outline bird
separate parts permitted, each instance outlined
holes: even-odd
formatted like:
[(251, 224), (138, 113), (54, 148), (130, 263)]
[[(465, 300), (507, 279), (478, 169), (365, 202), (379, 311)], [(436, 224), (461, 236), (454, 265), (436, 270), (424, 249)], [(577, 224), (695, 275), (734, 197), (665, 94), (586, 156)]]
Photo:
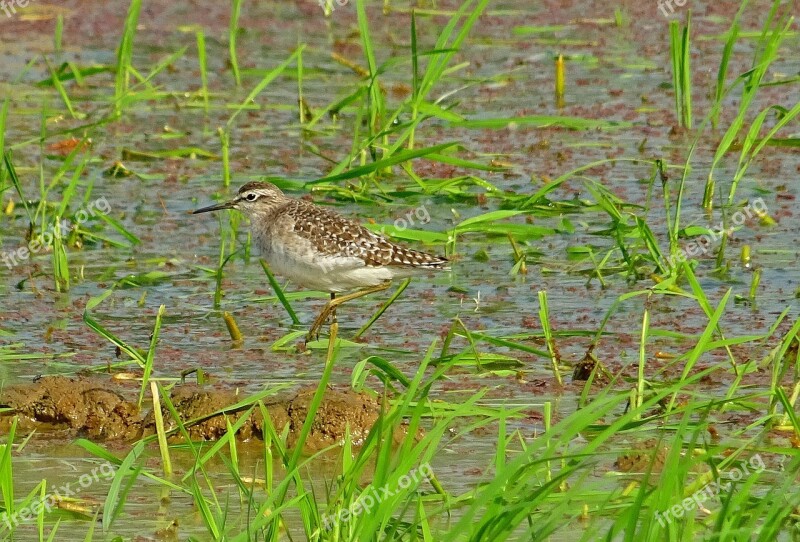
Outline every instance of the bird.
[[(330, 293), (330, 298), (307, 332), (306, 342), (318, 338), (320, 329), (330, 317), (336, 323), (336, 308), (343, 303), (362, 296), (387, 289), (395, 279), (410, 277), (420, 272), (449, 270), (449, 260), (444, 257), (404, 247), (331, 210), (308, 201), (291, 197), (270, 182), (248, 182), (239, 188), (237, 195), (231, 200), (194, 210), (192, 215), (228, 209), (238, 210), (249, 218), (253, 242), (261, 250), (262, 256), (272, 271), (303, 288)], [(351, 293), (336, 297), (346, 291)]]

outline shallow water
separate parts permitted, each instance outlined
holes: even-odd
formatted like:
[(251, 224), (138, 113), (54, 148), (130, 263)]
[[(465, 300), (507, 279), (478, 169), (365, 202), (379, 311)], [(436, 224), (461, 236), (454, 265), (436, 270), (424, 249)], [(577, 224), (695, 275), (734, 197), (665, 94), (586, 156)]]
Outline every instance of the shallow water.
[[(143, 73), (183, 45), (190, 50), (154, 81), (162, 95), (128, 105), (121, 120), (91, 130), (92, 145), (75, 196), (88, 202), (104, 196), (114, 217), (142, 241), (134, 246), (89, 245), (68, 252), (72, 289), (62, 295), (53, 291), (51, 254), (43, 251), (10, 269), (0, 264), (0, 340), (33, 357), (0, 364), (3, 382), (14, 383), (42, 374), (69, 374), (118, 362), (113, 347), (81, 321), (85, 303), (126, 276), (158, 271), (166, 275), (155, 284), (119, 289), (91, 314), (130, 344), (146, 349), (159, 304), (167, 307), (155, 364), (156, 376), (173, 378), (198, 366), (218, 380), (252, 391), (277, 383), (316, 383), (324, 361), (323, 349), (304, 354), (273, 350), (273, 343), (289, 331), (291, 321), (273, 296), (256, 257), (234, 257), (225, 269), (221, 309), (232, 313), (246, 338), (242, 348), (232, 348), (220, 312), (212, 308), (221, 226), (230, 232), (226, 216), (188, 216), (188, 211), (230, 194), (242, 183), (267, 176), (307, 182), (327, 175), (332, 164), (350, 151), (356, 119), (347, 109), (336, 122), (326, 119), (308, 134), (297, 123), (297, 80), (281, 75), (256, 100), (257, 108), (240, 114), (230, 140), (232, 188), (223, 190), (221, 161), (196, 159), (122, 160), (135, 177), (109, 178), (102, 173), (127, 150), (150, 152), (192, 146), (220, 155), (218, 131), (233, 111), (222, 105), (240, 103), (262, 75), (287, 57), (298, 43), (305, 43), (303, 96), (314, 112), (347, 94), (359, 82), (356, 74), (330, 58), (331, 49), (363, 65), (353, 5), (339, 6), (327, 20), (315, 1), (245, 3), (238, 45), (245, 90), (233, 90), (227, 59), (228, 4), (218, 3), (198, 9), (177, 3), (149, 2), (142, 12), (134, 50), (134, 65)], [(609, 130), (518, 127), (476, 130), (433, 119), (416, 132), (418, 147), (459, 140), (459, 157), (487, 164), (493, 158), (511, 165), (505, 172), (481, 172), (420, 160), (414, 167), (422, 178), (476, 174), (503, 190), (528, 195), (565, 172), (605, 158), (664, 158), (676, 183), (691, 136), (671, 130), (675, 124), (666, 20), (652, 1), (625, 7), (628, 26), (616, 27), (609, 3), (560, 2), (531, 9), (526, 2), (495, 2), (454, 61), (470, 63), (449, 76), (432, 93), (470, 120), (534, 115), (561, 115), (630, 122), (630, 127)], [(417, 279), (366, 334), (363, 346), (345, 349), (333, 376), (334, 383), (349, 384), (353, 364), (370, 355), (386, 356), (411, 375), (431, 342), (445, 334), (456, 315), (471, 330), (494, 336), (539, 335), (537, 290), (547, 290), (553, 331), (596, 331), (611, 304), (622, 294), (652, 284), (627, 282), (623, 272), (586, 285), (591, 263), (570, 261), (567, 249), (591, 244), (599, 253), (615, 244), (609, 236), (595, 235), (611, 223), (600, 209), (561, 216), (537, 214), (532, 221), (556, 232), (521, 245), (528, 253), (528, 276), (512, 276), (513, 252), (506, 237), (467, 233), (458, 238), (452, 272)], [(74, 105), (87, 119), (71, 120), (54, 88), (35, 85), (49, 76), (44, 61), (24, 69), (30, 58), (46, 53), (53, 63), (112, 64), (127, 3), (64, 2), (64, 51), (52, 55), (53, 7), (35, 4), (11, 18), (0, 16), (0, 90), (10, 101), (5, 137), (27, 198), (35, 199), (63, 162), (35, 143), (45, 109), (48, 134), (99, 119), (109, 109), (114, 74), (88, 77), (85, 87), (67, 86)], [(720, 279), (701, 266), (697, 277), (715, 304), (728, 288), (747, 298), (753, 266), (763, 269), (756, 304), (729, 304), (723, 327), (729, 336), (764, 333), (787, 306), (791, 307), (783, 332), (798, 315), (800, 225), (796, 212), (798, 153), (789, 148), (766, 147), (739, 185), (736, 201), (761, 197), (778, 225), (768, 228), (751, 219), (729, 240), (730, 275)], [(556, 389), (548, 360), (485, 344), (485, 351), (519, 358), (524, 380), (508, 374), (457, 374), (434, 394), (446, 400), (488, 386), (487, 404), (524, 404), (535, 410), (551, 399), (558, 415), (573, 411), (579, 383)], [(490, 194), (483, 204), (443, 195), (371, 205), (314, 193), (314, 200), (360, 220), (390, 225), (423, 204), (432, 219), (420, 229), (445, 232), (460, 220), (499, 208), (501, 201)], [(591, 177), (629, 203), (652, 206), (647, 221), (664, 247), (666, 238), (659, 182), (649, 191), (650, 164), (622, 160), (590, 170), (562, 185), (551, 197), (562, 201), (591, 199), (581, 180)], [(732, 6), (693, 2), (695, 122), (707, 111)], [(175, 495), (152, 513), (161, 487), (144, 483), (135, 486), (113, 534), (152, 533), (179, 516), (181, 535), (205, 532), (186, 495)], [(78, 447), (41, 443), (14, 463), (21, 495), (46, 475), (48, 480), (75, 480), (91, 462)], [(454, 493), (473, 487), (493, 455), (496, 437), (492, 432), (450, 444), (432, 466)], [(681, 354), (708, 322), (699, 307), (688, 299), (659, 297), (652, 308), (650, 328), (685, 333), (685, 341), (654, 339), (653, 348)], [(614, 372), (637, 360), (643, 303), (626, 305), (613, 317), (595, 354)], [(684, 204), (683, 223), (713, 226), (720, 220), (719, 209), (710, 218), (699, 208), (702, 188), (720, 133), (714, 133), (700, 142)], [(408, 56), (407, 13), (385, 16), (373, 5), (370, 22), (379, 63), (391, 55)], [(24, 245), (28, 220), (11, 190), (2, 193), (3, 206), (13, 197), (18, 210), (0, 216), (0, 251)], [(342, 337), (356, 332), (386, 297), (375, 296), (352, 303), (338, 313)], [(200, 88), (193, 24), (205, 31), (211, 108), (187, 94)], [(407, 62), (383, 76), (390, 111), (409, 92)], [(563, 109), (553, 99), (553, 55), (567, 57), (567, 92)], [(564, 362), (580, 361), (592, 336), (568, 338), (558, 345)], [(431, 45), (446, 17), (422, 15), (418, 21), (421, 42)], [(741, 39), (728, 73), (748, 70), (754, 40)], [(323, 299), (315, 295), (292, 303), (303, 323), (311, 321)], [(715, 175), (725, 195), (739, 155), (732, 152)], [(798, 55), (786, 54), (776, 63), (774, 77), (800, 72)], [(786, 102), (784, 86), (765, 88), (763, 105)], [(95, 219), (88, 226), (126, 245), (124, 237)], [(746, 269), (737, 257), (744, 243), (752, 246), (752, 266)], [(527, 418), (518, 425), (529, 436), (541, 429), (540, 422)], [(86, 533), (85, 523), (65, 522), (63, 533)], [(562, 24), (559, 30), (526, 34), (525, 27)], [(108, 484), (89, 487), (85, 493), (103, 499)], [(68, 174), (47, 198), (58, 203)], [(732, 100), (722, 113), (723, 125), (736, 113)], [(783, 47), (797, 51), (800, 39), (796, 32)], [(747, 30), (758, 30), (762, 20), (747, 20)], [(575, 231), (562, 227), (566, 217)], [(484, 250), (490, 260), (475, 259)]]

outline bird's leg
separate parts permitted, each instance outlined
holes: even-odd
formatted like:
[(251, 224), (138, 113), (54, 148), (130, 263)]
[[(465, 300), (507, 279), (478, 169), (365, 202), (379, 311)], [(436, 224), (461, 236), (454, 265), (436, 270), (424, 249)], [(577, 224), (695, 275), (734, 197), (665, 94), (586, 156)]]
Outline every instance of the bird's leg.
[(332, 312), (335, 319), (335, 307), (332, 307), (332, 304), (336, 298), (336, 294), (332, 291), (330, 294), (330, 301), (324, 305), (320, 313), (314, 321), (306, 336), (306, 342), (313, 340), (317, 340), (319, 337), (319, 331), (322, 326), (327, 320), (328, 317)]
[(331, 292), (330, 297), (330, 302), (332, 305), (331, 310), (331, 323), (333, 323), (337, 322), (336, 315), (336, 307), (333, 303), (336, 298), (336, 296), (335, 292)]
[(335, 297), (335, 293), (331, 293), (331, 299), (323, 308), (321, 312), (312, 325), (307, 335), (307, 341), (318, 338), (320, 329), (330, 315), (332, 314), (335, 322), (335, 315), (336, 307), (348, 301), (370, 294), (385, 290), (390, 286), (391, 282), (386, 282), (382, 284), (339, 297)]

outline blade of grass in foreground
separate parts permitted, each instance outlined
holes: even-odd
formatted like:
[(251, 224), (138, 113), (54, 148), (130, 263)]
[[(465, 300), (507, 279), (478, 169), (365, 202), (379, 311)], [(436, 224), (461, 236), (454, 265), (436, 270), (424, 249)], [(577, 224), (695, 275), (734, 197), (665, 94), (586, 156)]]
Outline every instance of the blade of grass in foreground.
[[(715, 181), (713, 175), (716, 168), (739, 136), (749, 112), (750, 108), (763, 85), (764, 78), (779, 54), (779, 47), (783, 39), (787, 37), (794, 19), (790, 17), (776, 17), (780, 4), (780, 0), (774, 0), (764, 23), (758, 44), (754, 48), (753, 68), (739, 76), (723, 94), (723, 96), (729, 93), (737, 86), (741, 84), (742, 88), (741, 95), (738, 101), (739, 107), (738, 112), (718, 144), (713, 161), (710, 167), (704, 193), (703, 208), (712, 209)], [(721, 98), (715, 102), (711, 115), (713, 117), (722, 105)], [(737, 183), (733, 183), (729, 198), (729, 206), (735, 192), (735, 187)], [(742, 171), (741, 158), (737, 175)], [(733, 31), (733, 24), (730, 31)]]
[[(599, 449), (621, 432), (635, 430), (640, 424), (636, 420), (670, 395), (707, 377), (717, 367), (699, 372), (678, 383), (657, 391), (642, 404), (641, 408), (630, 408), (622, 413), (629, 397), (627, 392), (616, 391), (613, 385), (601, 390), (589, 408), (580, 409), (564, 418), (552, 427), (549, 434), (527, 441), (525, 450), (507, 461), (494, 477), (471, 494), (471, 499), (461, 511), (461, 518), (448, 528), (441, 540), (453, 542), (466, 539), (505, 540), (513, 533), (525, 528), (525, 519), (536, 520), (529, 533), (532, 540), (541, 540), (564, 525), (564, 517), (580, 518), (581, 512), (575, 505), (576, 499), (585, 502), (586, 496), (585, 478), (598, 460)], [(571, 441), (589, 431), (592, 439), (578, 451), (572, 451)], [(544, 481), (547, 463), (559, 462), (566, 459), (563, 468), (553, 473), (550, 481)], [(562, 482), (569, 478), (569, 484), (562, 492)], [(496, 521), (501, 517), (507, 520)]]
[[(30, 223), (32, 225), (36, 222), (28, 204), (28, 200), (24, 197), (18, 176), (14, 167), (11, 154), (10, 152), (6, 152), (3, 156), (4, 164), (12, 183), (14, 186), (18, 196), (24, 207)], [(3, 110), (3, 116), (7, 111), (7, 100)]]
[(378, 129), (378, 125), (382, 119), (384, 111), (384, 100), (378, 79), (378, 71), (366, 13), (365, 0), (356, 0), (357, 19), (362, 48), (368, 64), (370, 76), (368, 88), (369, 90), (369, 109), (370, 119), (368, 125), (368, 134), (371, 138)]
[(130, 346), (115, 335), (109, 331), (92, 317), (90, 312), (112, 294), (114, 290), (107, 290), (99, 296), (92, 297), (88, 300), (83, 314), (83, 319), (87, 326), (116, 346), (142, 367), (144, 367), (146, 360), (144, 356), (134, 348)]
[(619, 121), (592, 119), (551, 115), (533, 115), (535, 116), (500, 118), (472, 119), (457, 121), (450, 121), (449, 126), (476, 129), (504, 129), (511, 125), (541, 128), (550, 127), (559, 127), (578, 130), (591, 129), (618, 129), (631, 127), (633, 123), (626, 121)]
[(206, 111), (208, 110), (209, 101), (207, 69), (206, 50), (204, 33), (199, 29), (196, 33), (196, 39), (198, 58), (201, 80), (201, 93)]
[[(708, 350), (707, 345), (711, 340), (726, 306), (727, 302), (732, 290), (729, 288), (721, 300), (695, 347), (685, 362), (681, 380), (685, 380), (692, 370), (702, 354)], [(677, 392), (671, 396), (666, 410), (671, 411), (674, 407), (677, 396)]]
[(51, 74), (54, 86), (58, 92), (73, 119), (83, 118), (86, 115), (76, 113), (66, 90), (61, 81), (56, 75), (55, 70), (46, 56), (45, 61), (47, 65), (48, 69)]
[[(490, 0), (481, 0), (473, 7), (473, 0), (466, 0), (451, 18), (440, 34), (434, 48), (437, 53), (431, 57), (426, 68), (424, 76), (417, 86), (414, 96), (414, 104), (417, 108), (426, 98), (436, 84), (441, 80), (448, 65), (453, 56), (457, 53), (472, 28), (488, 4)], [(451, 41), (451, 37), (458, 23), (463, 17), (465, 20), (459, 31)]]
[(226, 124), (226, 130), (230, 130), (236, 118), (244, 109), (249, 107), (257, 96), (275, 79), (301, 54), (306, 45), (300, 45), (289, 57), (280, 64), (266, 74), (262, 79), (251, 91), (243, 102), (236, 108), (234, 112), (228, 120)]
[(686, 26), (681, 29), (677, 20), (670, 21), (670, 54), (672, 60), (676, 115), (680, 126), (690, 129), (692, 128), (691, 79), (690, 54), (690, 46), (691, 10), (688, 10), (686, 18)]
[(204, 524), (212, 536), (212, 540), (224, 540), (221, 536), (221, 530), (217, 520), (203, 494), (196, 477), (191, 477), (191, 486), (193, 501)]
[[(415, 121), (418, 115), (418, 104), (417, 97), (419, 93), (419, 77), (418, 54), (416, 22), (416, 12), (412, 7), (411, 14), (410, 30), (411, 48), (412, 76), (412, 95), (411, 114), (412, 126), (416, 125)], [(415, 129), (412, 129), (409, 134), (407, 148), (410, 150), (414, 148)]]
[[(195, 463), (181, 479), (183, 482), (195, 476), (197, 472), (204, 471), (206, 465), (216, 457), (218, 453), (227, 446), (230, 447), (231, 441), (235, 440), (237, 434), (244, 425), (250, 419), (251, 413), (255, 410), (255, 405), (250, 402), (250, 406), (245, 410), (240, 410), (230, 407), (226, 407), (225, 412), (229, 430), (220, 438), (213, 442), (206, 452), (201, 457), (198, 449), (194, 450), (196, 458)], [(170, 400), (167, 391), (162, 389), (161, 394), (166, 406), (175, 420), (179, 420), (179, 414)], [(181, 434), (185, 434), (187, 441), (190, 437), (187, 428), (197, 423), (192, 420), (182, 420), (179, 425)], [(229, 420), (227, 414), (236, 414), (238, 417), (233, 425), (229, 425)]]
[(59, 54), (62, 52), (63, 24), (63, 13), (58, 13), (57, 15), (54, 34), (54, 53)]
[[(3, 105), (0, 109), (0, 156), (3, 156), (5, 164), (6, 157), (5, 148), (5, 134), (7, 118), (8, 114), (9, 103), (9, 99), (8, 97), (3, 101)], [(0, 172), (2, 171), (0, 168)]]
[(52, 249), (53, 275), (55, 288), (57, 292), (65, 292), (69, 290), (70, 286), (70, 277), (65, 244), (62, 234), (61, 227), (61, 221), (59, 216), (55, 216), (53, 224), (53, 242)]
[(338, 339), (338, 324), (334, 321), (330, 327), (330, 332), (325, 365), (318, 385), (307, 411), (306, 418), (294, 444), (295, 448), (291, 453), (284, 456), (283, 460), (286, 476), (284, 480), (271, 496), (267, 504), (273, 516), (265, 526), (267, 530), (264, 534), (264, 540), (278, 540), (282, 520), (280, 516), (282, 507), (288, 506), (287, 495), (291, 482), (294, 481), (298, 495), (297, 500), (306, 500), (309, 496), (302, 490), (302, 480), (299, 475), (300, 461), (303, 455), (306, 441), (315, 422), (315, 417), (322, 403), (335, 363), (339, 359), (340, 343)]
[(150, 388), (153, 404), (153, 413), (158, 441), (159, 449), (162, 461), (162, 467), (165, 477), (170, 477), (172, 473), (172, 466), (166, 434), (160, 401), (159, 383), (151, 380)]
[(162, 318), (165, 311), (165, 305), (161, 304), (158, 310), (153, 330), (150, 337), (150, 342), (144, 365), (142, 381), (138, 402), (139, 409), (140, 408), (148, 385), (149, 379), (153, 366), (156, 346), (158, 342), (158, 339), (162, 322)]
[(549, 309), (546, 291), (540, 290), (538, 294), (539, 303), (540, 307), (539, 312), (539, 318), (542, 325), (544, 335), (551, 361), (553, 374), (560, 387), (564, 385), (560, 374), (558, 363), (559, 362), (557, 353), (549, 322)]
[(12, 421), (11, 426), (6, 436), (6, 443), (0, 446), (1, 453), (0, 454), (0, 485), (5, 513), (9, 515), (13, 515), (15, 511), (14, 492), (14, 486), (12, 464), (12, 452), (17, 425), (18, 418), (14, 417)]
[(241, 8), (242, 0), (232, 0), (231, 13), (229, 28), (229, 57), (234, 78), (237, 87), (241, 87), (241, 79), (237, 56), (236, 43), (238, 31), (238, 24), (241, 12)]
[(141, 468), (134, 467), (135, 463), (144, 450), (144, 443), (140, 440), (132, 449), (121, 463), (116, 471), (113, 479), (103, 507), (103, 518), (102, 516), (103, 532), (108, 533), (112, 525), (121, 512), (126, 502), (126, 496), (132, 487), (137, 478)]
[(360, 177), (405, 161), (437, 153), (445, 149), (458, 144), (458, 142), (450, 142), (419, 149), (400, 151), (388, 157), (354, 169), (335, 175), (318, 179), (313, 181), (309, 181), (306, 185), (313, 185), (323, 183), (332, 183), (343, 180)]
[[(748, 3), (748, 0), (742, 0), (739, 9), (736, 14), (727, 33), (727, 39), (723, 51), (717, 75), (717, 83), (715, 89), (715, 102), (721, 102), (724, 92), (727, 73), (730, 59), (733, 49), (738, 37), (740, 28), (740, 18)], [(712, 114), (711, 119), (712, 127), (715, 131), (718, 125), (721, 107)]]
[(122, 110), (122, 99), (128, 91), (132, 64), (133, 44), (137, 28), (141, 6), (141, 0), (131, 0), (127, 16), (124, 25), (122, 38), (117, 51), (117, 59), (115, 89), (115, 113), (118, 117)]
[(392, 295), (364, 325), (358, 330), (354, 336), (354, 338), (358, 338), (372, 326), (377, 320), (402, 293), (410, 283), (411, 279), (407, 278), (402, 282), (398, 288)]
[(618, 159), (602, 159), (576, 168), (554, 179), (543, 186), (535, 193), (518, 206), (524, 209), (534, 206), (543, 198), (562, 184), (571, 178), (587, 170), (609, 163), (622, 161), (638, 163), (653, 164), (654, 160), (642, 160), (634, 158), (622, 158)]
[(264, 259), (260, 259), (260, 263), (278, 299), (292, 320), (292, 324), (296, 325), (301, 323), (286, 297), (283, 290), (275, 278)]

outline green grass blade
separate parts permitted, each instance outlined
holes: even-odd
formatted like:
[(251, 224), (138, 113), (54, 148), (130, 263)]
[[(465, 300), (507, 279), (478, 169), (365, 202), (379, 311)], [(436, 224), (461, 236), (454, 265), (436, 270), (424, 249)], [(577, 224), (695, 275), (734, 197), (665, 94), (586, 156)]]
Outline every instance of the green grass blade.
[[(716, 102), (721, 102), (724, 94), (725, 82), (732, 53), (739, 34), (740, 24), (740, 18), (747, 5), (749, 0), (743, 0), (731, 24), (727, 33), (727, 38), (723, 50), (718, 71), (715, 92), (715, 98)], [(712, 116), (712, 126), (715, 130), (718, 124), (721, 108), (718, 108)]]
[(338, 181), (360, 177), (403, 162), (436, 153), (459, 143), (451, 142), (420, 149), (408, 150), (400, 151), (388, 157), (354, 169), (338, 174), (308, 182), (307, 185), (313, 185), (323, 183), (333, 183)]
[(230, 21), (228, 33), (229, 58), (235, 83), (237, 87), (241, 87), (241, 78), (238, 61), (237, 50), (237, 38), (239, 26), (239, 20), (241, 13), (242, 0), (232, 0)]
[(246, 98), (235, 110), (227, 122), (226, 127), (229, 130), (233, 125), (234, 120), (245, 108), (249, 107), (258, 95), (274, 80), (285, 71), (288, 66), (301, 54), (305, 46), (302, 45), (297, 48), (293, 54), (276, 67), (268, 72), (256, 86), (251, 91)]
[[(23, 194), (20, 182), (15, 169), (10, 152), (6, 152), (3, 156), (4, 163), (6, 170), (17, 193), (17, 194), (25, 209), (31, 226), (36, 222), (27, 200)], [(7, 106), (8, 102), (6, 100), (3, 110), (4, 116), (7, 111)]]
[(56, 75), (52, 65), (47, 57), (44, 58), (52, 78), (54, 85), (64, 104), (67, 108), (72, 118), (74, 119), (83, 117), (76, 114), (71, 101), (69, 98), (68, 94), (61, 81)]
[(58, 13), (56, 21), (55, 29), (54, 34), (54, 52), (59, 55), (62, 51), (63, 37), (63, 22), (64, 18), (62, 13)]
[(16, 509), (14, 499), (14, 482), (12, 464), (12, 454), (18, 419), (14, 417), (6, 437), (6, 443), (0, 446), (1, 451), (0, 456), (0, 488), (2, 495), (4, 511), (8, 516), (13, 515)]
[(209, 102), (208, 86), (207, 65), (205, 38), (203, 31), (198, 30), (196, 33), (196, 40), (198, 56), (198, 61), (201, 79), (201, 95), (203, 99), (205, 109), (208, 110)]
[(102, 520), (103, 526), (103, 531), (107, 533), (122, 510), (126, 502), (125, 498), (139, 474), (141, 468), (134, 468), (134, 464), (141, 455), (144, 450), (144, 443), (140, 441), (135, 444), (131, 450), (123, 460), (116, 471), (104, 503)]
[(115, 88), (115, 111), (116, 115), (121, 114), (123, 99), (129, 90), (131, 70), (132, 66), (133, 44), (138, 24), (141, 7), (141, 0), (131, 0), (123, 28), (123, 32), (121, 40), (117, 50), (117, 58)]
[(70, 286), (70, 274), (67, 259), (66, 248), (61, 229), (61, 222), (60, 217), (55, 215), (53, 225), (53, 235), (52, 256), (54, 285), (57, 292), (65, 292), (69, 290)]
[(163, 315), (165, 311), (165, 305), (161, 304), (158, 310), (153, 330), (150, 337), (150, 342), (144, 364), (142, 382), (138, 402), (139, 409), (141, 407), (145, 392), (149, 384), (149, 379), (153, 368), (155, 353), (155, 349), (158, 341)]
[(398, 288), (392, 295), (355, 334), (353, 338), (358, 338), (372, 326), (389, 307), (402, 293), (410, 283), (411, 279), (407, 278), (402, 282)]
[(383, 107), (384, 101), (377, 77), (377, 66), (366, 13), (366, 0), (356, 0), (357, 21), (363, 50), (366, 58), (370, 75), (369, 84), (369, 103), (370, 121), (368, 125), (370, 129), (369, 134), (373, 135), (374, 131), (378, 129), (378, 125), (383, 115)]
[(548, 348), (549, 355), (552, 366), (551, 368), (556, 381), (562, 387), (563, 383), (558, 364), (559, 361), (555, 343), (552, 334), (549, 321), (549, 308), (547, 300), (547, 295), (546, 291), (541, 290), (538, 292), (539, 306), (539, 318), (543, 331), (546, 344)]
[(116, 346), (134, 360), (143, 368), (147, 360), (139, 351), (131, 347), (111, 332), (104, 327), (91, 316), (90, 312), (112, 294), (114, 290), (107, 290), (99, 296), (92, 297), (88, 300), (83, 314), (83, 322), (90, 328)]
[(260, 263), (267, 277), (269, 282), (279, 301), (286, 311), (292, 320), (292, 324), (296, 325), (301, 323), (286, 297), (282, 288), (275, 278), (264, 259), (260, 259)]

